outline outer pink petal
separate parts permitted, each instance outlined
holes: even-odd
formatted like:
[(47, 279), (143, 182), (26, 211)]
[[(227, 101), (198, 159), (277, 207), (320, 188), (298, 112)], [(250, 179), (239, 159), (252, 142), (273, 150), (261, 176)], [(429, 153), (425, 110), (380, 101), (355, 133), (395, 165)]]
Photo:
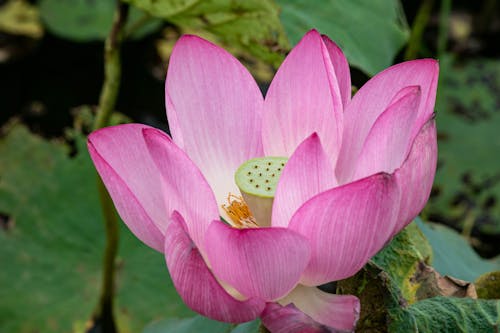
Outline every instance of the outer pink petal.
[(332, 159), (332, 164), (336, 158), (341, 142), (343, 108), (339, 88), (330, 56), (322, 38), (317, 31), (313, 30), (304, 36), (283, 62), (272, 82), (266, 96), (262, 132), (265, 155), (284, 156), (290, 156), (299, 144), (313, 133), (317, 132), (325, 146), (327, 153)]
[(299, 285), (284, 299), (280, 300), (280, 304), (286, 305), (292, 303), (299, 309), (317, 322), (340, 331), (353, 331), (359, 318), (360, 310), (360, 303), (358, 298), (352, 295), (339, 295), (326, 293), (315, 287), (307, 287)]
[(277, 187), (273, 204), (272, 221), (272, 225), (286, 227), (294, 213), (302, 204), (315, 195), (325, 190), (335, 187), (337, 183), (335, 179), (333, 166), (332, 166), (328, 157), (322, 147), (319, 137), (314, 133), (300, 144), (286, 164), (281, 176)]
[(358, 161), (356, 162), (353, 179), (360, 179), (379, 172), (384, 172), (391, 173), (396, 169), (400, 167), (407, 156), (411, 143), (409, 142), (412, 129), (417, 113), (418, 107), (420, 100), (420, 88), (415, 86), (403, 88), (401, 99), (400, 98), (389, 106), (386, 111), (379, 116), (369, 133), (360, 154)]
[(205, 263), (201, 255), (193, 242), (189, 236), (186, 225), (180, 213), (174, 212), (165, 237), (165, 256), (167, 265), (173, 282), (182, 299), (190, 308), (199, 313), (210, 318), (221, 321), (238, 323), (248, 321), (257, 318), (264, 308), (265, 304), (262, 300), (252, 298), (245, 301), (236, 300), (221, 287)]
[(224, 50), (213, 44), (198, 37), (186, 35), (177, 41), (170, 59), (165, 88), (166, 96), (167, 114), (174, 141), (185, 151), (200, 169), (214, 190), (219, 203), (231, 192), (238, 192), (233, 177), (235, 171), (244, 162), (252, 157), (262, 156), (261, 129), (261, 116), (263, 104), (263, 97), (255, 81), (244, 67), (232, 56)]
[(272, 333), (330, 333), (339, 332), (315, 321), (304, 313), (296, 308), (292, 303), (287, 306), (282, 306), (276, 303), (268, 303), (265, 308), (265, 309), (261, 315), (262, 324)]
[(421, 86), (421, 100), (410, 138), (414, 138), (422, 125), (434, 111), (434, 107), (439, 69), (437, 61), (430, 59), (421, 59), (402, 63), (391, 67), (378, 74), (366, 83), (355, 95), (345, 111), (344, 128), (342, 142), (343, 142), (336, 168), (337, 176), (341, 184), (347, 182), (350, 170), (362, 147), (371, 128), (379, 116), (391, 103), (402, 88), (409, 86)]
[(307, 237), (310, 241), (312, 248), (311, 260), (302, 277), (301, 283), (310, 286), (320, 285), (330, 281), (346, 278), (354, 274), (370, 259), (374, 248), (380, 249), (386, 242), (390, 236), (395, 224), (399, 206), (399, 190), (395, 181), (391, 175), (381, 173), (319, 194), (311, 199), (302, 206), (292, 218), (288, 228), (297, 231)]
[(344, 109), (351, 99), (351, 90), (352, 92), (351, 83), (350, 71), (349, 67), (348, 62), (341, 49), (332, 41), (326, 35), (322, 35), (322, 39), (325, 44), (330, 56), (338, 83), (339, 89), (342, 98), (342, 102)]
[(406, 160), (402, 166), (395, 174), (397, 183), (401, 190), (401, 198), (400, 209), (396, 225), (393, 234), (396, 234), (416, 217), (424, 207), (430, 195), (437, 165), (437, 136), (435, 122), (432, 117), (422, 128), (414, 141), (410, 152)]
[(262, 228), (236, 229), (218, 221), (214, 221), (207, 232), (206, 239), (207, 256), (213, 271), (216, 276), (233, 287), (247, 297), (258, 297), (270, 301), (281, 297), (294, 288), (298, 281), (302, 272), (306, 266), (310, 256), (310, 249), (307, 239), (295, 232), (282, 228)]
[(137, 124), (129, 124), (105, 128), (91, 133), (88, 140), (88, 149), (96, 167), (106, 187), (112, 198), (119, 215), (133, 233), (142, 241), (149, 246), (161, 252), (163, 248), (164, 239), (163, 235), (167, 226), (167, 211), (160, 182), (161, 177), (147, 150), (142, 134), (142, 129), (149, 127)]
[(191, 237), (200, 250), (205, 254), (204, 241), (205, 234), (211, 221), (219, 218), (217, 204), (213, 193), (205, 179), (199, 170), (183, 151), (174, 144), (167, 135), (160, 131), (153, 129), (144, 129), (143, 133), (147, 148), (160, 173), (163, 178), (163, 189), (167, 207), (169, 214), (175, 210), (185, 216), (188, 230)]

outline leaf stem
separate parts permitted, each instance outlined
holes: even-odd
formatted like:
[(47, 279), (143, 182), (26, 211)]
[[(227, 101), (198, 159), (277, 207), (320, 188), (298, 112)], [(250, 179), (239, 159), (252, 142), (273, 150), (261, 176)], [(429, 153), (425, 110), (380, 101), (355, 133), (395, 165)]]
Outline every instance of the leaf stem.
[(424, 0), (421, 5), (418, 11), (413, 23), (409, 40), (408, 45), (405, 51), (404, 60), (411, 60), (417, 58), (419, 51), (421, 47), (422, 39), (423, 32), (429, 20), (432, 9), (434, 4), (434, 0)]
[[(99, 331), (113, 333), (117, 332), (113, 311), (114, 286), (115, 274), (115, 260), (118, 247), (119, 235), (118, 220), (113, 203), (101, 179), (98, 179), (98, 191), (103, 214), (106, 237), (106, 244), (103, 261), (101, 293), (99, 303), (93, 317), (94, 327), (98, 327)], [(113, 24), (110, 32), (105, 42), (104, 59), (104, 65), (105, 75), (93, 128), (95, 130), (109, 125), (111, 115), (114, 110), (119, 90), (121, 75), (121, 64), (120, 53), (121, 43), (124, 38), (124, 28), (128, 17), (129, 5), (118, 0), (117, 2)]]
[(449, 21), (451, 9), (451, 0), (441, 0), (440, 14), (439, 21), (438, 39), (437, 44), (437, 54), (439, 59), (443, 57), (446, 51), (446, 49), (448, 38)]
[(101, 91), (97, 113), (93, 126), (94, 130), (107, 126), (115, 106), (120, 84), (121, 74), (121, 64), (120, 53), (121, 43), (124, 38), (125, 30), (125, 24), (127, 20), (129, 8), (128, 4), (117, 1), (117, 7), (112, 28), (105, 42), (104, 59), (105, 76), (103, 85)]
[(99, 197), (103, 214), (106, 233), (106, 244), (103, 261), (103, 266), (101, 286), (101, 293), (98, 307), (94, 315), (94, 326), (99, 326), (103, 332), (115, 333), (117, 331), (115, 323), (113, 309), (115, 270), (115, 262), (118, 246), (119, 236), (118, 219), (111, 199), (101, 179), (99, 177), (98, 184)]
[(471, 242), (472, 229), (473, 229), (475, 223), (475, 219), (471, 211), (469, 210), (466, 214), (466, 215), (463, 221), (462, 233), (461, 233), (464, 238), (466, 238), (469, 243)]

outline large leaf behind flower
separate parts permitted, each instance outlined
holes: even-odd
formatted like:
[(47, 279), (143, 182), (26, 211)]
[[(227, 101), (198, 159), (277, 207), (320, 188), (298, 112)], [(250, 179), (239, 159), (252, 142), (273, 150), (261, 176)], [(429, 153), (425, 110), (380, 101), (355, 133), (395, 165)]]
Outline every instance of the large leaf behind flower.
[(282, 9), (281, 16), (284, 26), (292, 44), (296, 44), (299, 40), (309, 29), (316, 28), (322, 33), (326, 34), (342, 48), (351, 65), (359, 68), (368, 74), (373, 75), (391, 65), (394, 57), (407, 40), (409, 32), (399, 0), (374, 0), (370, 1), (356, 0), (334, 0), (322, 1), (300, 0), (277, 0)]
[[(100, 0), (96, 1), (82, 0), (40, 0), (39, 9), (43, 20), (45, 24), (51, 32), (63, 38), (75, 41), (84, 42), (99, 40), (103, 40), (107, 37), (112, 26), (116, 4), (116, 0)], [(157, 19), (148, 18), (146, 14), (136, 8), (131, 8), (126, 28), (129, 29), (135, 27), (140, 23), (140, 27), (134, 30), (131, 34), (131, 38), (140, 38), (158, 29), (161, 25), (161, 21)]]
[(144, 329), (143, 333), (191, 333), (195, 332), (212, 333), (255, 333), (259, 332), (260, 323), (259, 319), (249, 322), (241, 324), (236, 326), (231, 324), (215, 321), (199, 315), (193, 316), (195, 317), (180, 319), (172, 318), (154, 322), (149, 325)]
[(159, 321), (151, 324), (146, 327), (143, 333), (189, 333), (193, 332), (216, 333), (228, 333), (232, 326), (229, 324), (209, 319), (202, 316), (198, 315), (193, 317), (184, 319), (175, 319), (173, 318)]
[(433, 255), (432, 264), (438, 272), (444, 275), (449, 275), (467, 281), (474, 281), (483, 274), (494, 271), (500, 271), (500, 256), (495, 259), (487, 260), (480, 257), (467, 242), (465, 238), (452, 229), (443, 225), (428, 223), (424, 223), (420, 220), (417, 220), (418, 225), (432, 246)]
[[(24, 127), (15, 124), (0, 142), (0, 211), (2, 215), (4, 228), (0, 228), (0, 332), (83, 332), (86, 321), (90, 318), (98, 300), (101, 277), (101, 264), (105, 238), (96, 184), (96, 174), (86, 151), (83, 137), (77, 137), (78, 155), (73, 158), (68, 158), (68, 147), (61, 142), (48, 142), (32, 134)], [(181, 302), (169, 278), (163, 256), (141, 244), (121, 223), (119, 256), (117, 264), (117, 302), (116, 313), (120, 332), (138, 332), (151, 320), (168, 316), (185, 316), (191, 313)]]
[(157, 17), (161, 18), (183, 29), (194, 30), (204, 30), (215, 35), (223, 42), (231, 46), (247, 50), (255, 56), (277, 67), (283, 59), (283, 52), (288, 49), (288, 43), (278, 16), (278, 9), (273, 1), (265, 0), (166, 0), (162, 1), (150, 0), (123, 0)]

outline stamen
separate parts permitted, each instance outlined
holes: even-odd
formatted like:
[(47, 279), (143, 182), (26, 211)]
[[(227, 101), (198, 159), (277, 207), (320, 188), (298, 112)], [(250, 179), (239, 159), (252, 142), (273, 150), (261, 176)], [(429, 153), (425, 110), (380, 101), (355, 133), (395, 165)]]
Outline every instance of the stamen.
[(221, 206), (222, 208), (232, 220), (234, 226), (238, 228), (245, 228), (258, 227), (255, 219), (251, 213), (248, 206), (242, 197), (229, 193), (227, 199), (227, 204), (222, 204)]

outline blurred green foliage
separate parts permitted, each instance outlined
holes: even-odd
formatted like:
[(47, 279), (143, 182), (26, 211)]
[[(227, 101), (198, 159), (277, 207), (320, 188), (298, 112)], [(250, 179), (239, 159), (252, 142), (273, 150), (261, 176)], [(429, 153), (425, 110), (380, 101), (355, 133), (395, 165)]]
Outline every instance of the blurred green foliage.
[(480, 59), (459, 63), (445, 57), (441, 62), (441, 78), (439, 94), (436, 107), (439, 139), (439, 164), (434, 186), (434, 193), (426, 209), (426, 213), (438, 220), (447, 222), (461, 229), (466, 229), (466, 234), (470, 234), (472, 228), (475, 233), (500, 236), (500, 138), (499, 134), (500, 122), (500, 61), (496, 60)]
[[(40, 0), (39, 4), (39, 8), (43, 22), (51, 32), (61, 37), (72, 40), (82, 42), (97, 40), (104, 40), (111, 29), (116, 3), (114, 0), (101, 0), (97, 1), (79, 0), (64, 1), (56, 0)], [(161, 20), (153, 19), (147, 14), (136, 8), (132, 7), (126, 29), (130, 30), (130, 38), (140, 38), (158, 29), (162, 24)]]
[[(98, 301), (101, 276), (101, 263), (105, 240), (96, 183), (96, 173), (86, 150), (84, 136), (75, 137), (78, 154), (72, 158), (68, 157), (69, 147), (60, 141), (49, 142), (31, 133), (23, 126), (15, 124), (3, 129), (8, 135), (0, 141), (0, 212), (8, 217), (4, 228), (0, 230), (0, 264), (0, 332), (83, 332), (93, 324), (88, 322)], [(192, 313), (182, 303), (169, 278), (163, 255), (148, 248), (138, 241), (121, 223), (119, 256), (117, 260), (117, 280), (116, 317), (120, 332), (138, 332), (149, 322), (156, 318), (185, 316)]]
[(194, 317), (182, 319), (173, 319), (171, 318), (152, 323), (144, 329), (143, 333), (190, 333), (194, 332), (213, 333), (254, 333), (259, 332), (260, 320), (257, 320), (235, 326), (231, 324), (215, 321), (199, 315), (194, 316)]
[(273, 1), (263, 0), (251, 0), (247, 1), (239, 0), (168, 0), (164, 1), (144, 0), (124, 0), (149, 13), (153, 16), (161, 18), (181, 29), (198, 30), (206, 31), (216, 36), (221, 41), (233, 47), (246, 50), (255, 56), (277, 67), (283, 59), (284, 52), (290, 48), (278, 16), (278, 9)]
[[(331, 0), (318, 5), (317, 2), (304, 0), (278, 1), (279, 8), (274, 1), (260, 0), (165, 0), (161, 1), (145, 0), (124, 0), (132, 5), (128, 28), (134, 30), (131, 37), (139, 38), (158, 29), (162, 20), (184, 31), (198, 31), (214, 35), (219, 41), (236, 49), (243, 50), (277, 68), (290, 48), (290, 43), (295, 44), (308, 30), (315, 28), (328, 35), (342, 47), (350, 63), (368, 74), (372, 75), (391, 65), (395, 56), (407, 40), (409, 33), (406, 21), (398, 0), (378, 0), (369, 2), (344, 0)], [(47, 0), (40, 0), (39, 6), (43, 22), (51, 32), (64, 38), (79, 41), (104, 40), (108, 33), (112, 23), (115, 0), (96, 1), (78, 0), (71, 1)]]
[(432, 223), (424, 223), (418, 218), (417, 223), (420, 228), (432, 247), (433, 256), (431, 262), (438, 272), (444, 275), (448, 275), (460, 279), (468, 281), (474, 281), (482, 274), (493, 271), (500, 271), (500, 257), (490, 260), (483, 259), (473, 250), (464, 237), (463, 237), (454, 230), (445, 226)]
[(10, 0), (0, 5), (0, 32), (8, 33), (14, 35), (18, 35), (27, 36), (33, 38), (38, 38), (42, 37), (44, 31), (42, 26), (37, 8), (24, 0)]
[(177, 319), (171, 318), (156, 322), (149, 325), (144, 329), (143, 333), (164, 333), (168, 332), (185, 333), (197, 332), (214, 333), (228, 333), (233, 325), (209, 319), (198, 315), (193, 317), (184, 319)]
[(296, 44), (307, 30), (314, 28), (327, 35), (341, 47), (351, 66), (357, 67), (368, 74), (373, 75), (391, 65), (395, 56), (400, 50), (408, 39), (409, 31), (404, 14), (398, 0), (376, 0), (372, 1), (354, 0), (330, 0), (321, 2), (305, 0), (277, 0), (282, 9), (281, 16), (284, 25), (292, 44)]

